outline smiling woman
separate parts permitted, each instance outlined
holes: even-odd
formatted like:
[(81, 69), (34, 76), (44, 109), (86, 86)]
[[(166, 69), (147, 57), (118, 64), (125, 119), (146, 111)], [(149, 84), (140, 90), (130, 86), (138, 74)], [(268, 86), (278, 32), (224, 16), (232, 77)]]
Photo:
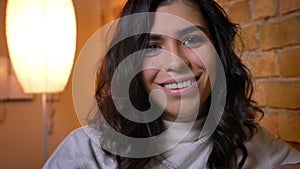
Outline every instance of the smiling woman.
[[(165, 112), (162, 116), (165, 119), (171, 121), (190, 121), (194, 117), (189, 114), (193, 112), (194, 106), (205, 107), (204, 103), (207, 99), (209, 95), (211, 87), (209, 74), (207, 69), (211, 69), (211, 75), (215, 68), (215, 61), (216, 53), (214, 48), (209, 39), (210, 35), (202, 15), (195, 7), (181, 3), (175, 3), (158, 8), (156, 12), (164, 13), (170, 15), (178, 17), (171, 19), (170, 17), (163, 15), (156, 15), (150, 31), (149, 40), (147, 46), (147, 50), (143, 62), (142, 81), (148, 93), (156, 89), (162, 90), (165, 94), (167, 101)], [(164, 103), (161, 97), (152, 96), (157, 104)], [(201, 102), (197, 104), (193, 104), (198, 97)], [(184, 23), (177, 18), (183, 19), (189, 23)], [(199, 113), (197, 112), (198, 116), (206, 112)], [(199, 92), (200, 96), (195, 94)], [(151, 69), (151, 67), (155, 67), (155, 69)]]
[[(65, 139), (43, 168), (110, 168), (161, 168), (165, 169), (186, 168), (232, 169), (270, 168), (280, 165), (296, 168), (300, 165), (300, 153), (290, 147), (286, 144), (270, 135), (261, 127), (257, 123), (256, 117), (262, 112), (251, 99), (252, 91), (252, 85), (250, 73), (233, 50), (235, 37), (238, 30), (237, 26), (229, 21), (223, 9), (213, 0), (169, 0), (151, 1), (129, 0), (126, 4), (117, 23), (113, 38), (107, 51), (98, 67), (95, 96), (97, 103), (97, 110), (88, 126), (78, 129)], [(160, 113), (159, 117), (153, 120), (149, 120), (149, 116)], [(130, 80), (129, 89), (125, 88)]]

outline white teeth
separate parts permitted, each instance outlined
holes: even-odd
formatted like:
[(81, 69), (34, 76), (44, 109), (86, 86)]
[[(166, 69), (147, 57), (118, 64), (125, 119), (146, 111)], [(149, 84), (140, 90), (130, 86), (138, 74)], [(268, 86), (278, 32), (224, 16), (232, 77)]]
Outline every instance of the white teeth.
[(176, 83), (165, 84), (164, 87), (164, 88), (173, 89), (180, 89), (185, 88), (191, 85), (195, 80), (189, 80), (185, 81)]

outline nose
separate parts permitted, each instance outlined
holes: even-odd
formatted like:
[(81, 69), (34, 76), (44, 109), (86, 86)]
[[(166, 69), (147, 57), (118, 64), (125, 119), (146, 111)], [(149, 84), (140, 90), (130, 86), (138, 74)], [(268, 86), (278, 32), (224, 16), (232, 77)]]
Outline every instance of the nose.
[(167, 72), (183, 72), (188, 71), (191, 65), (191, 63), (188, 58), (188, 54), (187, 49), (182, 49), (185, 47), (181, 46), (181, 43), (177, 41), (174, 41), (171, 43), (168, 44), (165, 49), (167, 50), (165, 54), (166, 54), (165, 61), (163, 67), (163, 69)]

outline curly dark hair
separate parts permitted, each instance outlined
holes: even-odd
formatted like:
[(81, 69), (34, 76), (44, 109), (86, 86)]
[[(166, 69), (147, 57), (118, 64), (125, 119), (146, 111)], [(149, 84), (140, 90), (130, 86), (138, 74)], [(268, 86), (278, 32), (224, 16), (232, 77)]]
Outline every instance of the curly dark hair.
[[(225, 108), (221, 119), (216, 129), (210, 138), (212, 143), (212, 149), (206, 166), (211, 169), (221, 168), (224, 169), (241, 168), (247, 157), (247, 150), (243, 143), (251, 138), (255, 133), (257, 129), (257, 124), (256, 120), (258, 112), (263, 115), (262, 110), (256, 106), (256, 103), (251, 99), (253, 91), (251, 75), (248, 69), (244, 66), (239, 57), (234, 53), (235, 45), (235, 41), (239, 32), (239, 26), (231, 22), (222, 7), (217, 4), (214, 0), (181, 0), (181, 2), (192, 5), (198, 9), (204, 17), (215, 48), (222, 63), (226, 78), (227, 90)], [(138, 34), (116, 42), (118, 38), (127, 33), (133, 27), (145, 30), (140, 32), (147, 32), (151, 27), (151, 18), (144, 18), (134, 20), (130, 23), (126, 23), (120, 20), (114, 32), (114, 37), (110, 43), (110, 50), (105, 54), (104, 58), (99, 65), (97, 72), (95, 97), (97, 102), (98, 111), (90, 122), (94, 126), (101, 130), (101, 116), (117, 131), (128, 136), (139, 138), (145, 138), (160, 134), (165, 130), (161, 118), (148, 123), (136, 123), (125, 118), (120, 114), (115, 106), (111, 93), (111, 83), (114, 72), (118, 66), (128, 55), (145, 48), (148, 41), (148, 34)], [(129, 100), (139, 110), (147, 110), (150, 106), (147, 93), (144, 88), (139, 73), (131, 82), (130, 87), (129, 96), (119, 96), (121, 101), (125, 100), (122, 109), (126, 111), (126, 104)], [(158, 7), (170, 4), (180, 0), (128, 0), (121, 13), (120, 17), (143, 12), (155, 12)], [(118, 163), (118, 168), (141, 168), (153, 157), (143, 158), (130, 158), (112, 154), (104, 150), (106, 154), (112, 156)], [(117, 78), (118, 85), (122, 88), (122, 82), (135, 67), (140, 65), (142, 59), (138, 59), (128, 64), (128, 68), (120, 75)], [(237, 152), (241, 153), (243, 158), (239, 163), (237, 159)], [(105, 140), (105, 136), (111, 134), (104, 131), (101, 140)]]

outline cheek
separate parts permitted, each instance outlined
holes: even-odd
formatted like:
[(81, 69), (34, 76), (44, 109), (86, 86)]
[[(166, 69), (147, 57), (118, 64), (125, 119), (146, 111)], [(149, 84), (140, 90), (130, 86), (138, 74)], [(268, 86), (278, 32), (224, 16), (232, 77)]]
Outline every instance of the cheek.
[(142, 70), (141, 74), (142, 76), (142, 80), (144, 84), (145, 88), (146, 87), (148, 91), (149, 89), (147, 88), (151, 87), (151, 84), (154, 83), (156, 77), (158, 73), (161, 68), (162, 63), (162, 59), (159, 58), (161, 57), (145, 57), (142, 64)]
[(211, 81), (214, 82), (215, 78), (216, 68), (216, 60), (217, 54), (212, 44), (209, 43), (204, 46), (200, 48), (195, 50), (196, 54), (197, 55), (193, 57), (194, 60), (195, 61), (193, 62), (198, 64), (198, 66), (202, 66), (206, 71), (208, 74)]
[(154, 69), (158, 69), (160, 68), (162, 64), (161, 57), (155, 56), (157, 57), (145, 57), (144, 61), (143, 59), (142, 67), (142, 71), (147, 70)]
[(155, 77), (155, 73), (156, 71), (152, 69), (144, 69), (141, 73), (142, 81), (147, 91), (150, 91), (151, 85), (153, 82)]

